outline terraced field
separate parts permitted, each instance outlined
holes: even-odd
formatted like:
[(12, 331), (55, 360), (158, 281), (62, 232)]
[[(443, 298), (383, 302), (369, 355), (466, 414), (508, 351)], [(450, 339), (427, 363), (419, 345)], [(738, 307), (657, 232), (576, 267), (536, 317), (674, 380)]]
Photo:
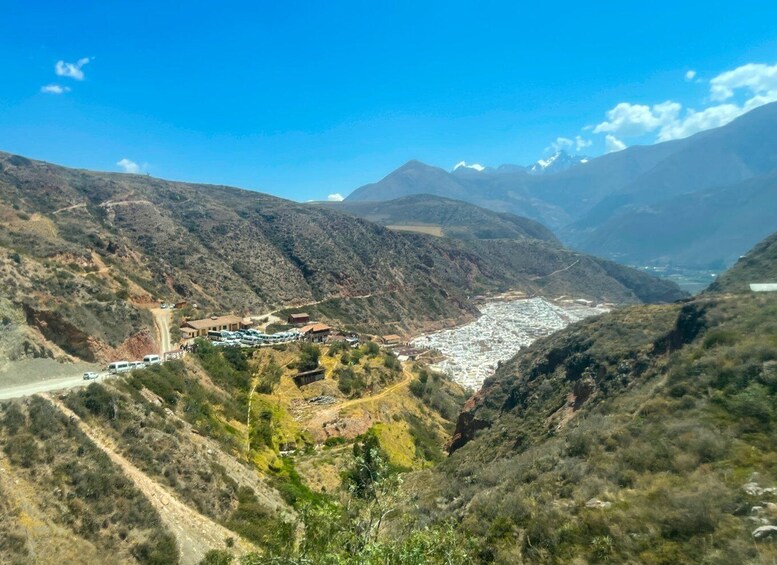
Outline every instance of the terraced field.
[(414, 347), (437, 349), (444, 355), (445, 359), (432, 367), (444, 372), (461, 385), (477, 389), (481, 387), (483, 381), (496, 370), (498, 362), (510, 359), (521, 349), (529, 345), (536, 339), (553, 333), (581, 319), (609, 311), (604, 306), (587, 306), (580, 304), (554, 304), (543, 298), (534, 298), (509, 301), (492, 302), (481, 308), (481, 317), (469, 324), (454, 329), (441, 331), (418, 337), (411, 342)]

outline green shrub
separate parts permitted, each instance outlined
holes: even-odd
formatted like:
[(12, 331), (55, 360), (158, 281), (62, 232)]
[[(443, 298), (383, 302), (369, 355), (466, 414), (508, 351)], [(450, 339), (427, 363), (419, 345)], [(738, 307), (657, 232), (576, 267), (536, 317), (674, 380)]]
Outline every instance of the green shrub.
[(317, 368), (319, 364), (320, 355), (321, 353), (319, 347), (313, 344), (302, 344), (300, 355), (297, 366), (299, 371), (302, 372), (313, 370)]

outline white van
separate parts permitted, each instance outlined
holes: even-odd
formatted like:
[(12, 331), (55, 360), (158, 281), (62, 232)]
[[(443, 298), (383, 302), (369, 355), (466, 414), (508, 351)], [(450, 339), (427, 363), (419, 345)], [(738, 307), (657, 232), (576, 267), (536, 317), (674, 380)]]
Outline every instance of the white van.
[(116, 361), (118, 362), (113, 362), (108, 365), (108, 372), (111, 374), (117, 374), (131, 371), (132, 367), (130, 363), (126, 361)]
[(146, 368), (146, 364), (144, 362), (140, 361), (130, 362), (131, 370), (141, 369), (145, 369)]
[(147, 355), (143, 358), (143, 362), (148, 366), (152, 365), (159, 364), (161, 363), (161, 359), (159, 355)]

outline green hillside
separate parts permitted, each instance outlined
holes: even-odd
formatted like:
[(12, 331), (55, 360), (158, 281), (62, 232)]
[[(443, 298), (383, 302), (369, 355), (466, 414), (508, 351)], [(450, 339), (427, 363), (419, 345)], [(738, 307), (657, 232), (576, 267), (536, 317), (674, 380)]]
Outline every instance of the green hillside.
[(709, 288), (709, 292), (733, 292), (738, 293), (750, 291), (749, 283), (777, 283), (777, 233), (770, 236), (760, 243), (751, 251), (739, 259), (733, 267), (719, 277)]
[(632, 307), (577, 324), (535, 344), (498, 369), (460, 415), (449, 459), (436, 469), (407, 482), (407, 492), (414, 492), (415, 527), (452, 520), (461, 524), (461, 533), (476, 538), (482, 561), (556, 563), (606, 562), (629, 563), (770, 563), (777, 557), (777, 548), (756, 529), (777, 520), (775, 407), (777, 388), (777, 295), (706, 296), (684, 304)]

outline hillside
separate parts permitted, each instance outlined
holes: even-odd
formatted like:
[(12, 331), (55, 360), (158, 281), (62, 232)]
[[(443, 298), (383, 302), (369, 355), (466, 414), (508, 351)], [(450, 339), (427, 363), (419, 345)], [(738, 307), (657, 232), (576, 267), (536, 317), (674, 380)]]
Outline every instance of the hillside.
[(635, 146), (590, 160), (558, 173), (533, 176), (524, 171), (492, 169), (470, 170), (458, 175), (415, 162), (408, 163), (378, 182), (356, 189), (345, 202), (387, 200), (411, 194), (425, 193), (462, 200), (500, 212), (508, 212), (538, 220), (553, 229), (565, 243), (581, 250), (629, 264), (668, 264), (689, 268), (725, 267), (777, 226), (771, 218), (777, 217), (777, 201), (774, 197), (774, 172), (777, 168), (777, 154), (774, 150), (777, 128), (777, 104), (773, 103), (758, 108), (722, 127), (702, 132), (685, 139), (644, 146)]
[[(406, 482), (406, 492), (413, 493), (414, 529), (450, 519), (461, 524), (460, 535), (474, 537), (482, 561), (511, 562), (763, 563), (777, 558), (770, 536), (777, 518), (777, 475), (775, 469), (774, 405), (777, 400), (777, 293), (707, 294), (686, 303), (660, 306), (634, 306), (581, 322), (537, 342), (501, 366), (459, 415), (449, 459), (433, 470), (415, 475)], [(757, 274), (768, 264), (773, 274), (773, 237), (751, 251), (720, 283), (735, 282), (748, 266)]]
[(430, 233), (456, 239), (537, 239), (550, 242), (558, 242), (552, 232), (536, 221), (506, 213), (497, 213), (462, 201), (428, 195), (413, 195), (386, 201), (374, 202), (349, 201), (326, 203), (325, 205), (349, 214), (396, 230), (415, 231), (422, 233)]
[[(356, 349), (342, 342), (325, 348), (294, 345), (249, 351), (233, 348), (218, 350), (203, 341), (192, 356), (60, 394), (0, 403), (0, 560), (4, 563), (122, 563), (195, 565), (211, 553), (289, 556), (297, 538), (309, 547), (316, 536), (331, 535), (313, 520), (330, 518), (339, 535), (361, 536), (354, 512), (370, 509), (350, 493), (340, 475), (357, 463), (352, 453), (361, 441), (375, 441), (393, 472), (426, 468), (443, 458), (442, 449), (465, 397), (459, 386), (400, 363), (392, 354), (370, 343)], [(325, 379), (299, 388), (292, 378), (309, 363), (321, 363)], [(349, 551), (343, 544), (336, 551)]]
[(746, 293), (750, 292), (749, 283), (777, 283), (777, 232), (765, 239), (737, 261), (733, 267), (723, 274), (709, 287), (708, 292), (721, 292)]
[[(284, 307), (328, 301), (346, 301), (357, 311), (347, 319), (362, 330), (375, 330), (390, 325), (406, 330), (469, 319), (477, 314), (467, 296), (516, 287), (531, 293), (549, 291), (617, 302), (679, 298), (677, 287), (624, 268), (615, 273), (604, 262), (563, 249), (555, 244), (532, 239), (509, 242), (507, 246), (463, 242), (395, 232), (336, 211), (299, 204), (246, 190), (163, 181), (145, 176), (98, 173), (71, 169), (0, 153), (0, 276), (5, 283), (0, 298), (0, 319), (6, 329), (0, 342), (6, 358), (75, 356), (93, 362), (120, 355), (135, 358), (156, 349), (148, 307), (161, 301), (197, 303), (202, 316), (227, 312), (262, 314)], [(336, 321), (337, 309), (330, 309), (330, 320)]]
[(626, 211), (617, 214), (598, 226), (580, 245), (583, 250), (595, 250), (604, 256), (622, 258), (633, 263), (679, 264), (689, 268), (721, 270), (735, 262), (745, 250), (777, 228), (777, 171), (767, 175), (722, 188), (710, 189), (672, 198), (655, 204), (631, 207)]

